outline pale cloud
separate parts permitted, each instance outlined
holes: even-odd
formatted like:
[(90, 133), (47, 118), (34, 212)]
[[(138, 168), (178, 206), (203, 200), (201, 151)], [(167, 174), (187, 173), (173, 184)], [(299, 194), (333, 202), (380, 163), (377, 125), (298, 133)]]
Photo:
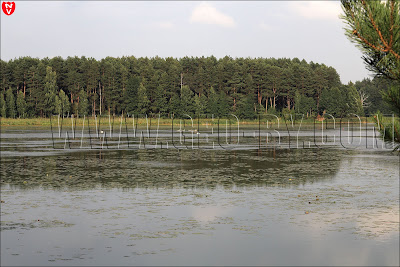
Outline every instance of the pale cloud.
[(273, 27), (268, 24), (267, 24), (263, 22), (262, 21), (259, 25), (259, 28), (265, 31), (272, 31), (273, 29)]
[(174, 28), (174, 24), (172, 22), (166, 21), (160, 21), (162, 22), (158, 22), (153, 25), (154, 27), (162, 29), (172, 29)]
[(199, 23), (210, 24), (218, 25), (226, 27), (231, 27), (235, 26), (235, 23), (232, 17), (229, 16), (224, 14), (219, 11), (214, 7), (208, 3), (204, 2), (201, 2), (193, 11), (190, 20), (191, 23), (195, 22)]
[(299, 15), (305, 18), (310, 19), (334, 20), (338, 20), (338, 17), (341, 12), (340, 1), (294, 1), (288, 3), (293, 11)]

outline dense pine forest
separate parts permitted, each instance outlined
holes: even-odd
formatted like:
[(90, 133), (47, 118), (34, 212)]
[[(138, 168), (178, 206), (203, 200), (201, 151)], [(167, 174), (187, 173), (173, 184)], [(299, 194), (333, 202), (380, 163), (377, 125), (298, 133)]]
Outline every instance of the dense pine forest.
[(258, 114), (280, 114), (293, 113), (314, 116), (326, 112), (336, 116), (343, 116), (350, 113), (369, 114), (379, 111), (389, 114), (390, 110), (382, 99), (380, 91), (386, 91), (390, 86), (390, 81), (380, 78), (368, 79), (345, 85), (341, 83), (339, 75), (333, 67), (303, 60), (282, 58), (232, 58), (227, 56), (220, 59), (213, 57), (155, 58), (136, 58), (131, 56), (119, 58), (108, 57), (101, 60), (83, 57), (69, 57), (65, 59), (58, 57), (41, 59), (24, 57), (8, 61), (1, 61), (1, 86), (0, 105), (2, 117), (45, 117), (51, 114), (74, 114), (78, 116), (100, 114), (139, 114), (160, 113), (164, 116), (171, 114), (201, 114), (208, 113), (220, 116), (230, 113), (234, 113), (242, 118), (252, 119)]

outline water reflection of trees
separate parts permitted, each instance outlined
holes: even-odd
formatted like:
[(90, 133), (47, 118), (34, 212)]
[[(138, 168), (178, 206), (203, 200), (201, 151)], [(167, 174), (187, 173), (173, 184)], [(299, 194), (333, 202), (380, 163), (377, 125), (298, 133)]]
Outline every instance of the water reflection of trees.
[(51, 188), (89, 189), (98, 187), (105, 188), (214, 188), (221, 186), (227, 188), (238, 187), (267, 186), (296, 186), (333, 179), (339, 168), (342, 156), (348, 152), (340, 150), (317, 150), (313, 149), (285, 150), (278, 150), (267, 149), (259, 151), (183, 150), (167, 150), (103, 151), (79, 152), (56, 156), (3, 158), (1, 171), (2, 183), (29, 189), (38, 187)]

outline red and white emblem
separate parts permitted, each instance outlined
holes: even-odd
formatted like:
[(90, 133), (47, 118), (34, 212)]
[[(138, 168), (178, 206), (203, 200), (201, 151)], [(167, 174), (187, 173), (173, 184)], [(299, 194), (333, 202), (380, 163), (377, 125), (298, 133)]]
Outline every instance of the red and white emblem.
[(2, 9), (4, 13), (4, 14), (8, 15), (12, 15), (14, 13), (15, 9), (15, 2), (2, 2)]

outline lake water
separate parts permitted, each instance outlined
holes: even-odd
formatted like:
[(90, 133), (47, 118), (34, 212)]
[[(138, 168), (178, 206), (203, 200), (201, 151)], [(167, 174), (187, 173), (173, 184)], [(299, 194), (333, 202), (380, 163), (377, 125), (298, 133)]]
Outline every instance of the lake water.
[[(358, 146), (345, 150), (331, 135), (324, 142), (323, 133), (319, 135), (319, 146), (313, 142), (312, 130), (301, 132), (299, 141), (293, 134), (290, 146), (288, 135), (282, 132), (282, 142), (267, 143), (265, 139), (268, 134), (261, 134), (263, 142), (261, 149), (255, 149), (259, 144), (258, 132), (247, 129), (235, 150), (228, 146), (236, 142), (221, 134), (225, 150), (218, 145), (218, 136), (210, 134), (209, 138), (181, 140), (176, 136), (176, 145), (186, 149), (175, 149), (166, 133), (163, 149), (152, 141), (146, 140), (148, 149), (144, 149), (143, 139), (132, 140), (128, 149), (126, 140), (119, 144), (118, 135), (108, 143), (108, 150), (100, 137), (82, 141), (78, 135), (70, 140), (61, 134), (55, 141), (56, 150), (52, 148), (51, 132), (40, 128), (22, 129), (8, 128), (1, 131), (1, 265), (324, 265), (399, 265), (399, 155), (384, 147), (380, 140), (368, 143), (362, 138), (352, 136)], [(91, 140), (99, 149), (89, 149)], [(342, 140), (350, 140), (350, 134)], [(71, 140), (72, 148), (67, 147)], [(167, 139), (170, 147), (166, 149)]]

